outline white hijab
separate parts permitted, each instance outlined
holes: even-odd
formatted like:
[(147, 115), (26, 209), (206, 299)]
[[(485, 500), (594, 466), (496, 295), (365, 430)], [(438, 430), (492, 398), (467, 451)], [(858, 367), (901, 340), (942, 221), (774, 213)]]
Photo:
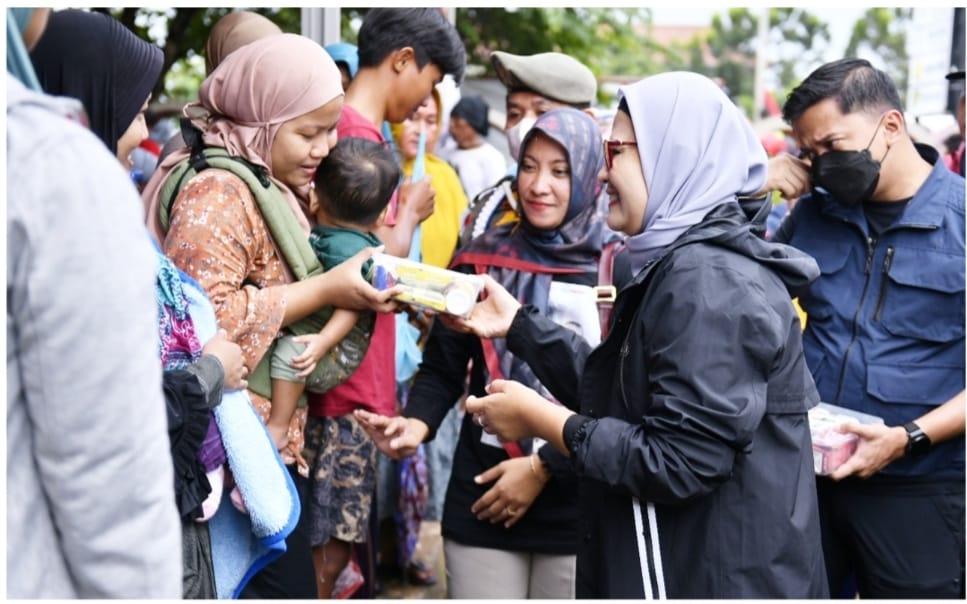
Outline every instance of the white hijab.
[(626, 100), (635, 134), (643, 172), (648, 188), (648, 203), (642, 226), (636, 235), (628, 238), (627, 247), (635, 273), (719, 205), (756, 192), (764, 185), (768, 159), (762, 145), (745, 116), (714, 82), (701, 74), (686, 72), (669, 72), (646, 78), (619, 90), (619, 97)]

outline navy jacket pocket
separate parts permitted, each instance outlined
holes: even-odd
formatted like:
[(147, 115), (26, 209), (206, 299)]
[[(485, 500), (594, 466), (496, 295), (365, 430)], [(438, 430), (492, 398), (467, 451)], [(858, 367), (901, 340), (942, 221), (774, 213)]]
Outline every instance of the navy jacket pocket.
[(949, 342), (964, 337), (965, 329), (965, 257), (937, 251), (913, 249), (900, 247), (896, 251), (887, 275), (888, 281), (883, 295), (881, 321), (884, 329), (893, 335), (938, 342)]
[(851, 253), (856, 253), (841, 241), (828, 241), (818, 240), (809, 243), (808, 248), (803, 249), (816, 260), (822, 275), (810, 285), (808, 291), (801, 295), (799, 299), (801, 306), (808, 316), (817, 319), (824, 319), (830, 317), (833, 313), (835, 308), (832, 301), (842, 298), (843, 287), (848, 285), (852, 278), (849, 271), (844, 270)]

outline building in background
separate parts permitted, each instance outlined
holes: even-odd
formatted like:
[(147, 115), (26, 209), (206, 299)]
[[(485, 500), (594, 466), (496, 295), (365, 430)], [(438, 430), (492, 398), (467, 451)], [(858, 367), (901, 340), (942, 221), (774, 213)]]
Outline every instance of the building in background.
[(931, 144), (938, 146), (945, 137), (957, 129), (954, 113), (963, 83), (948, 81), (945, 76), (953, 69), (963, 69), (965, 62), (965, 9), (961, 7), (925, 7), (914, 9), (911, 23), (907, 31), (907, 51), (909, 58), (909, 71), (906, 108), (908, 121), (912, 120), (911, 130), (920, 132), (931, 137)]

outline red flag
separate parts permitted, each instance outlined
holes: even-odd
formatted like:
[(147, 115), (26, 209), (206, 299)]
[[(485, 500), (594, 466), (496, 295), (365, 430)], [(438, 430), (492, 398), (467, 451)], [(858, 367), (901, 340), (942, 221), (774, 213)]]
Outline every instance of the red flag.
[(768, 116), (773, 116), (780, 115), (781, 111), (779, 106), (771, 90), (765, 90), (763, 94), (764, 96), (764, 101), (763, 105)]

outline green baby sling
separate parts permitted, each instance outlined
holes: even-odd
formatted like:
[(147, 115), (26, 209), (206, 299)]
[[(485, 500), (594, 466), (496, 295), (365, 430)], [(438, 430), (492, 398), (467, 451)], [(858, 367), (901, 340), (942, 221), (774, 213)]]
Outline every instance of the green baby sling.
[[(230, 155), (225, 148), (204, 146), (200, 131), (186, 119), (181, 119), (181, 132), (186, 144), (191, 150), (191, 155), (175, 167), (166, 179), (161, 190), (159, 216), (162, 229), (168, 232), (171, 209), (180, 191), (195, 175), (208, 168), (222, 169), (230, 172), (243, 180), (251, 192), (281, 255), (298, 281), (323, 273), (324, 269), (280, 190), (268, 177), (267, 169), (241, 157)], [(346, 381), (359, 365), (368, 348), (375, 320), (374, 313), (364, 313), (347, 336), (322, 357), (306, 383), (312, 382), (312, 392), (324, 392)], [(271, 358), (276, 345), (274, 340), (248, 379), (248, 389), (266, 398), (271, 399)], [(333, 307), (324, 307), (318, 311), (286, 327), (294, 336), (318, 333), (332, 315)], [(303, 406), (306, 398), (304, 394), (298, 406)]]

